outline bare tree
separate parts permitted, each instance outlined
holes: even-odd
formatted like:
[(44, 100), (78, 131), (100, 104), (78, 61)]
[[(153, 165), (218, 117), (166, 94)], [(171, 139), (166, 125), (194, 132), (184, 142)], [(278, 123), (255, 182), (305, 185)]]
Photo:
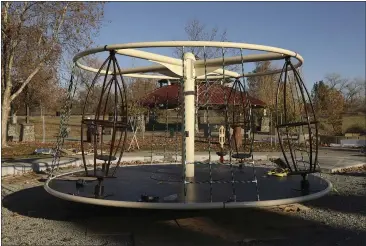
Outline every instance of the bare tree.
[[(206, 26), (196, 19), (194, 19), (187, 22), (184, 29), (186, 34), (189, 41), (219, 41), (223, 42), (227, 41), (227, 33), (226, 29), (220, 31), (218, 27), (215, 27), (210, 30), (207, 30)], [(204, 47), (185, 47), (184, 52), (189, 52), (193, 53), (196, 57), (196, 59), (204, 59), (204, 52), (206, 52), (206, 58), (208, 59), (221, 56), (222, 54), (222, 48), (208, 48), (204, 49)], [(183, 48), (178, 46), (174, 51), (174, 55), (180, 58), (183, 54)]]
[(336, 89), (340, 91), (344, 90), (347, 85), (349, 84), (349, 80), (344, 78), (339, 74), (336, 73), (326, 74), (324, 81), (329, 87), (331, 89), (335, 88)]
[[(266, 103), (267, 107), (272, 110), (275, 108), (276, 96), (278, 83), (278, 79), (279, 79), (278, 75), (266, 75), (264, 76), (256, 76), (248, 78), (249, 93), (253, 96), (261, 100)], [(276, 69), (272, 65), (270, 61), (266, 61), (264, 62), (256, 62), (255, 69), (251, 73), (259, 73), (266, 72)]]
[[(38, 73), (36, 73), (32, 79), (32, 83), (29, 83), (12, 102), (13, 110), (13, 115), (20, 109), (26, 107), (27, 109), (27, 113), (29, 113), (28, 108), (40, 107), (44, 109), (55, 109), (60, 106), (59, 103), (62, 96), (65, 96), (61, 92), (58, 77), (58, 70), (54, 64), (58, 64), (61, 54), (60, 50), (55, 50), (47, 63), (39, 69)], [(31, 40), (37, 36), (35, 35), (30, 35), (27, 43), (23, 42), (18, 45), (19, 49), (23, 50), (27, 50), (27, 54), (14, 57), (13, 71), (16, 71), (16, 75), (13, 77), (11, 94), (15, 93), (22, 87), (23, 83), (27, 78), (34, 68), (33, 66), (34, 60), (38, 55), (38, 51), (36, 45), (36, 40)], [(37, 29), (32, 31), (37, 32)]]
[[(1, 75), (2, 87), (2, 145), (6, 147), (7, 123), (11, 102), (16, 99), (27, 86), (41, 69), (47, 65), (59, 66), (60, 64), (50, 61), (50, 59), (55, 53), (60, 52), (65, 55), (76, 51), (91, 44), (92, 35), (98, 31), (103, 14), (103, 4), (95, 2), (2, 2), (1, 28), (2, 34), (1, 38), (2, 44), (2, 71)], [(20, 57), (28, 55), (29, 47), (33, 48), (37, 52), (37, 56), (29, 56), (29, 64), (19, 64)], [(19, 77), (19, 70), (25, 65), (29, 65), (28, 74), (23, 77)], [(21, 85), (14, 91), (14, 81), (18, 81)]]
[[(34, 77), (32, 83), (28, 84), (25, 90), (23, 90), (21, 94), (12, 101), (13, 108), (15, 113), (20, 109), (26, 106), (33, 108), (40, 107), (45, 110), (51, 110), (55, 111), (60, 109), (62, 102), (66, 97), (64, 88), (60, 87), (55, 74), (50, 71), (41, 69)], [(17, 85), (15, 82), (16, 86), (20, 86), (22, 85)], [(17, 88), (15, 86), (14, 92)]]
[(128, 82), (127, 93), (127, 97), (129, 108), (129, 110), (130, 114), (136, 116), (142, 114), (146, 112), (146, 109), (140, 105), (140, 99), (141, 99), (147, 94), (151, 92), (155, 89), (157, 88), (157, 82), (153, 79), (134, 78), (130, 78)]
[[(343, 99), (343, 106), (344, 111), (349, 112), (366, 112), (366, 82), (364, 78), (358, 78), (348, 79), (344, 78), (339, 74), (334, 73), (330, 74), (327, 74), (322, 82), (327, 88), (332, 89), (339, 91), (342, 95)], [(314, 88), (316, 89), (316, 83)]]
[(148, 93), (152, 91), (157, 88), (157, 83), (154, 79), (134, 78), (130, 78), (128, 85), (128, 91), (129, 89), (128, 97), (131, 100), (138, 100), (145, 96)]
[(366, 95), (365, 94), (366, 83), (365, 79), (358, 78), (350, 79), (344, 78), (339, 74), (335, 73), (331, 73), (326, 75), (324, 79), (325, 84), (331, 89), (335, 89), (341, 92), (344, 98), (345, 110), (350, 111), (355, 111), (364, 110), (365, 108), (364, 104)]

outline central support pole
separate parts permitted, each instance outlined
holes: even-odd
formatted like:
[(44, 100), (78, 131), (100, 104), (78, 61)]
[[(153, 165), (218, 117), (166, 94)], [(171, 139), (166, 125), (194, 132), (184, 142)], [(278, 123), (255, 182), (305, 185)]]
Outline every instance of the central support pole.
[(186, 153), (184, 155), (184, 148), (183, 150), (182, 157), (183, 166), (186, 162), (185, 176), (188, 178), (194, 177), (194, 155), (195, 123), (195, 66), (194, 68), (195, 56), (191, 53), (185, 53), (184, 56), (184, 89), (185, 111), (185, 137), (185, 149)]

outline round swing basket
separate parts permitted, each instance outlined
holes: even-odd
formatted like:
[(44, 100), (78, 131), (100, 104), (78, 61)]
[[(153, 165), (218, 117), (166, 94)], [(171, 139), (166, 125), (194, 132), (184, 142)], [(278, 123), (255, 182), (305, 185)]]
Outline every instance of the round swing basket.
[[(75, 202), (104, 206), (149, 209), (213, 209), (263, 207), (302, 202), (318, 198), (327, 194), (332, 188), (332, 184), (315, 173), (318, 169), (318, 130), (310, 96), (297, 69), (303, 64), (303, 58), (295, 52), (275, 47), (243, 43), (195, 41), (166, 41), (107, 45), (78, 53), (73, 60), (77, 68), (96, 73), (88, 92), (83, 110), (81, 141), (84, 170), (50, 176), (44, 186), (46, 191), (56, 197)], [(182, 147), (178, 150), (181, 154), (174, 163), (158, 163), (154, 161), (154, 151), (152, 147), (150, 164), (131, 165), (122, 157), (125, 150), (130, 114), (124, 77), (159, 79), (173, 81), (180, 86), (178, 95), (160, 95), (160, 102), (151, 103), (152, 98), (144, 98), (146, 107), (162, 105), (159, 110), (168, 110), (173, 104), (181, 118), (182, 140)], [(271, 169), (265, 166), (257, 164), (253, 157), (254, 129), (253, 111), (256, 107), (251, 101), (246, 84), (246, 78), (274, 74), (279, 74), (275, 115), (284, 114), (284, 119), (277, 123), (278, 133), (284, 159), (282, 163), (289, 171), (288, 175), (282, 178), (267, 175)], [(207, 137), (208, 150), (207, 161), (198, 163), (195, 159), (195, 104), (206, 109), (207, 124), (210, 128), (209, 107), (215, 106), (209, 94), (211, 85), (224, 87), (231, 79), (235, 80), (228, 93), (223, 90), (225, 120), (220, 128), (220, 151), (214, 156), (220, 155), (220, 163), (211, 157), (212, 137), (210, 130)], [(282, 61), (286, 61), (282, 69), (248, 73), (244, 71), (244, 64), (265, 61)], [(118, 56), (143, 59), (157, 64), (150, 66), (121, 69), (118, 60)], [(94, 157), (91, 161), (86, 156), (83, 126), (92, 125), (97, 131), (89, 145), (93, 147)], [(100, 68), (87, 66), (83, 62), (84, 57), (103, 52), (110, 53)], [(183, 51), (180, 59), (144, 51), (149, 48), (173, 48)], [(89, 109), (90, 104), (88, 100), (95, 100), (92, 94), (99, 85), (101, 89), (96, 108)], [(221, 50), (221, 57), (207, 59), (207, 52), (211, 49)], [(198, 83), (204, 83), (203, 104), (195, 90)], [(198, 57), (188, 51), (190, 47), (199, 47), (204, 55)], [(235, 137), (229, 135), (229, 126), (237, 126)], [(227, 56), (227, 49), (234, 49), (239, 56)], [(245, 134), (243, 144), (237, 144), (242, 129)], [(173, 135), (167, 119), (165, 135)], [(111, 133), (108, 139), (102, 135), (105, 128), (109, 128)], [(230, 69), (232, 65), (241, 65), (241, 69), (237, 70)], [(305, 134), (308, 138), (302, 143), (299, 136)], [(290, 134), (297, 134), (298, 139), (289, 138)], [(229, 160), (224, 163), (223, 158), (227, 153)], [(93, 119), (87, 119), (89, 114), (93, 114)], [(231, 159), (241, 159), (239, 164)], [(251, 50), (252, 54), (243, 55)]]

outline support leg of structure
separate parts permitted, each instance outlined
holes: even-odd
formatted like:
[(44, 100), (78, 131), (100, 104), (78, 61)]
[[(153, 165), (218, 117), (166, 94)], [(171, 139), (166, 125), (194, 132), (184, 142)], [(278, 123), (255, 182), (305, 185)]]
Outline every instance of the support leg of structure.
[(185, 135), (186, 133), (185, 149), (186, 153), (181, 156), (183, 156), (182, 160), (184, 166), (184, 162), (186, 162), (186, 166), (185, 173), (186, 177), (189, 178), (194, 177), (194, 154), (195, 124), (195, 70), (194, 66), (195, 56), (191, 53), (184, 53), (184, 60), (185, 64), (184, 66), (185, 70), (184, 87), (185, 112)]

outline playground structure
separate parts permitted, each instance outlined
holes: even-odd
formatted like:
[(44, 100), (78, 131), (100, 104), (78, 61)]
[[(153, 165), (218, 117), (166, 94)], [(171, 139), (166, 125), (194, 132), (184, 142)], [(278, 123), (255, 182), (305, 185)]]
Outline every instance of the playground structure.
[[(94, 119), (85, 119), (89, 100), (87, 95), (83, 112), (81, 143), (83, 147), (83, 125), (91, 125), (96, 129), (110, 127), (112, 139), (109, 145), (105, 145), (94, 136), (93, 142), (94, 152), (93, 168), (89, 171), (83, 148), (84, 171), (56, 176), (51, 175), (45, 186), (46, 191), (60, 198), (79, 202), (110, 206), (168, 209), (226, 208), (268, 206), (304, 201), (317, 198), (326, 194), (331, 188), (331, 183), (311, 174), (318, 171), (318, 159), (317, 123), (309, 94), (297, 69), (302, 65), (303, 59), (299, 54), (283, 49), (268, 46), (240, 43), (193, 41), (168, 41), (109, 45), (84, 51), (74, 57), (75, 66), (85, 70), (96, 73), (91, 88), (98, 82), (102, 83), (102, 90), (97, 108), (94, 113)], [(126, 140), (129, 115), (124, 77), (168, 79), (180, 85), (181, 89), (178, 96), (179, 107), (182, 115), (182, 135), (181, 164), (156, 164), (120, 167)], [(276, 101), (276, 110), (284, 112), (284, 119), (276, 124), (286, 167), (290, 176), (280, 182), (274, 178), (270, 181), (263, 178), (265, 170), (256, 166), (253, 157), (253, 133), (252, 106), (249, 99), (246, 77), (263, 75), (280, 74), (279, 78)], [(207, 137), (209, 153), (208, 162), (200, 163), (195, 161), (195, 90), (197, 81), (204, 82), (206, 103), (210, 100), (208, 93), (212, 80), (218, 80), (220, 84), (231, 82), (230, 94), (223, 93), (225, 104), (225, 127), (221, 129), (220, 142), (221, 150), (216, 154), (220, 156), (229, 155), (229, 164), (216, 164), (211, 161), (211, 134)], [(283, 69), (256, 73), (245, 73), (245, 63), (274, 60), (285, 60)], [(121, 69), (116, 55), (148, 60), (160, 65)], [(84, 56), (108, 51), (109, 55), (99, 69), (86, 66), (81, 61)], [(180, 47), (182, 51), (181, 59), (156, 54), (138, 49), (159, 47)], [(67, 100), (61, 122), (60, 133), (66, 127), (72, 100)], [(203, 51), (203, 59), (197, 60), (195, 55), (185, 51), (185, 47), (201, 47)], [(221, 57), (217, 58), (207, 59), (206, 54), (209, 48), (221, 49)], [(58, 141), (52, 171), (57, 167), (58, 153), (63, 141), (61, 137)], [(77, 178), (76, 190), (63, 177), (70, 174)], [(68, 99), (71, 99), (76, 87), (72, 77), (70, 82)], [(226, 57), (226, 49), (236, 49), (241, 55)], [(249, 135), (244, 134), (244, 139), (234, 136), (242, 130), (251, 130)], [(235, 165), (233, 159), (243, 161), (250, 165), (245, 167)], [(241, 65), (239, 71), (233, 71), (227, 68), (236, 64)], [(91, 189), (85, 182), (87, 178), (96, 183)], [(243, 54), (248, 50), (262, 51), (261, 54)], [(229, 127), (234, 129), (232, 138), (227, 134)], [(97, 165), (97, 160), (104, 161), (101, 169)], [(255, 186), (254, 191), (246, 188), (251, 184)], [(307, 141), (301, 141), (301, 136), (307, 135)], [(268, 192), (269, 187), (275, 188), (275, 192)], [(293, 73), (293, 80), (289, 79), (289, 73)], [(297, 133), (297, 140), (291, 137)], [(296, 64), (292, 64), (292, 59), (297, 60)], [(222, 141), (226, 141), (226, 151)], [(295, 188), (299, 182), (300, 190)], [(104, 118), (109, 114), (109, 120)], [(169, 104), (168, 99), (165, 108)]]

